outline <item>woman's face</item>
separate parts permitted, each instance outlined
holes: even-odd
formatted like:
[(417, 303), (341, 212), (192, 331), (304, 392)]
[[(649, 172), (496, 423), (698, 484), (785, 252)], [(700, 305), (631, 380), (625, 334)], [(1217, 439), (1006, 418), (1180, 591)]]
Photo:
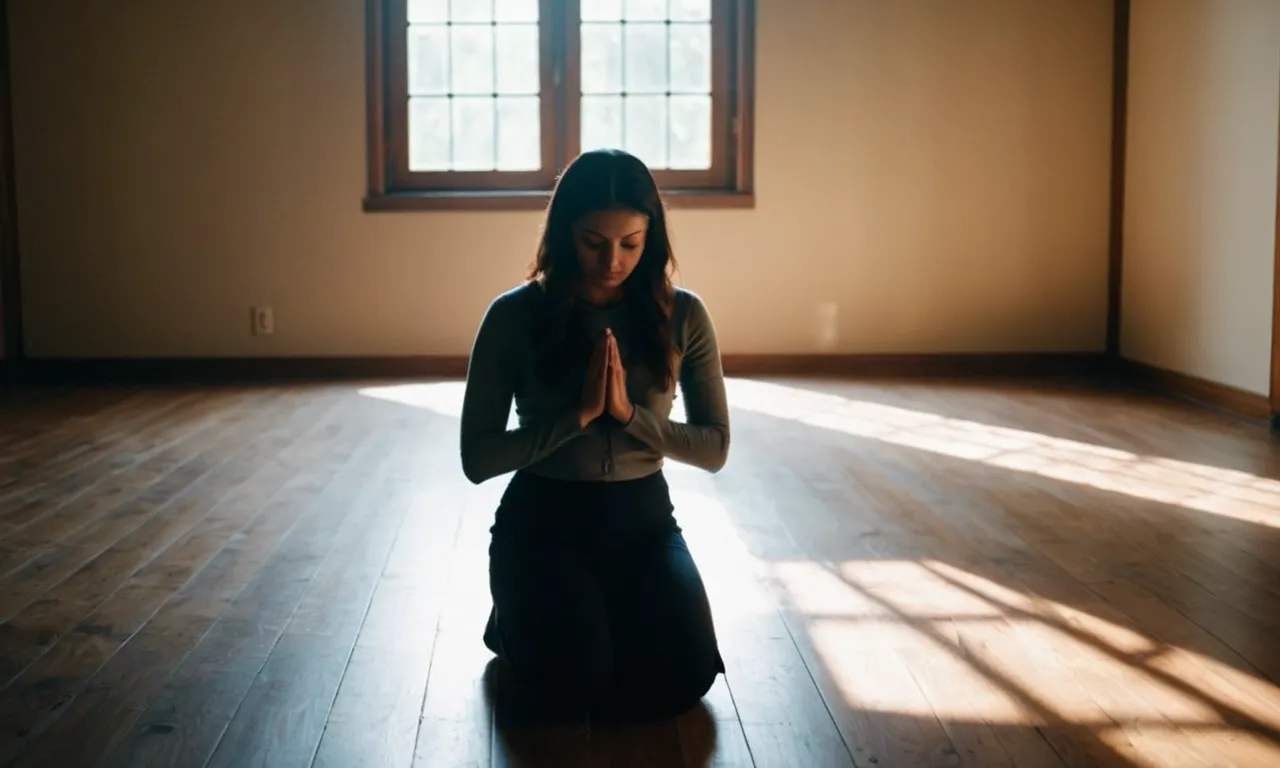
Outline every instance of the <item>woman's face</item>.
[(631, 210), (607, 210), (589, 213), (573, 225), (573, 236), (575, 251), (588, 289), (595, 291), (612, 292), (621, 287), (637, 266), (644, 250), (649, 221), (646, 215)]

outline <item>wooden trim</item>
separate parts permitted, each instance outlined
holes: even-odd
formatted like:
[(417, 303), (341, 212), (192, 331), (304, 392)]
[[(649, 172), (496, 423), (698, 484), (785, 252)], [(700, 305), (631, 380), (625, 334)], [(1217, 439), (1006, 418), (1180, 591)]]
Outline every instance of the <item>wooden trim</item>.
[(1269, 418), (1271, 410), (1266, 396), (1193, 376), (1126, 359), (1119, 366), (1122, 381), (1147, 391), (1162, 395), (1192, 402), (1249, 419), (1263, 421)]
[[(548, 191), (510, 192), (477, 192), (410, 192), (387, 194), (365, 197), (363, 207), (366, 212), (400, 212), (437, 210), (452, 211), (512, 211), (545, 210), (552, 194)], [(679, 209), (755, 208), (755, 195), (751, 193), (665, 190), (662, 195), (666, 207)]]
[(756, 197), (754, 193), (749, 191), (732, 191), (728, 192), (714, 191), (680, 190), (663, 190), (662, 195), (666, 208), (703, 209), (754, 208), (756, 204)]
[(20, 251), (16, 199), (16, 185), (11, 92), (11, 57), (7, 2), (2, 2), (0, 6), (0, 79), (0, 336), (3, 340), (3, 356), (7, 364), (5, 374), (10, 375), (21, 366), (25, 354), (21, 286)]
[(362, 208), (366, 212), (406, 212), (439, 210), (444, 211), (514, 211), (545, 210), (549, 204), (550, 192), (544, 191), (514, 192), (398, 192), (365, 197)]
[[(740, 153), (733, 128), (735, 115), (733, 91), (739, 62), (736, 56), (736, 40), (740, 10), (734, 3), (723, 1), (711, 3), (712, 22), (710, 31), (712, 56), (710, 73), (711, 121), (712, 129), (711, 146), (711, 167), (702, 173), (688, 175), (693, 180), (690, 187), (698, 184), (732, 190), (737, 184), (732, 174)], [(675, 181), (681, 178), (681, 172), (668, 172)], [(668, 136), (668, 158), (670, 155), (670, 136)], [(667, 182), (668, 189), (676, 185)]]
[[(435, 172), (414, 171), (410, 168), (408, 45), (406, 34), (408, 14), (408, 0), (373, 0), (380, 5), (374, 27), (382, 53), (378, 64), (385, 68), (376, 82), (385, 89), (378, 97), (383, 106), (385, 154), (379, 158), (385, 183), (380, 192), (423, 189), (434, 191), (535, 191), (549, 189), (554, 183), (557, 165), (555, 134), (559, 128), (556, 112), (556, 87), (553, 83), (553, 67), (556, 60), (553, 37), (546, 19), (556, 0), (540, 0), (538, 28), (539, 88), (536, 97), (539, 101), (540, 169), (531, 171), (498, 171), (494, 170)], [(451, 98), (453, 109), (461, 101), (472, 97), (466, 95), (456, 95)]]
[(756, 0), (737, 0), (741, 7), (736, 15), (737, 27), (734, 41), (736, 61), (735, 73), (736, 81), (733, 86), (731, 111), (737, 118), (736, 132), (737, 154), (734, 182), (737, 192), (750, 196), (754, 206), (754, 143), (756, 68)]
[(894, 378), (1038, 377), (1103, 374), (1107, 365), (1104, 356), (1097, 353), (1067, 353), (846, 354), (724, 354), (721, 361), (727, 376), (810, 376)]
[(581, 152), (581, 5), (580, 0), (560, 0), (555, 33), (557, 37), (561, 88), (558, 93), (559, 100), (556, 105), (561, 121), (562, 129), (557, 137), (562, 159), (562, 169)]
[(572, 158), (569, 136), (576, 136), (579, 129), (578, 119), (579, 101), (574, 97), (580, 90), (580, 62), (576, 43), (577, 29), (568, 21), (580, 19), (580, 0), (541, 0), (543, 18), (553, 18), (556, 24), (543, 26), (549, 41), (547, 52), (548, 60), (545, 65), (550, 74), (552, 90), (553, 132), (548, 138), (552, 147), (556, 179)]
[[(710, 25), (712, 58), (710, 65), (711, 129), (711, 167), (700, 170), (653, 168), (653, 175), (661, 188), (668, 191), (686, 191), (716, 195), (713, 199), (734, 198), (748, 191), (738, 185), (734, 171), (749, 147), (739, 142), (734, 132), (737, 72), (741, 68), (739, 36), (743, 27), (742, 19), (752, 4), (750, 0), (712, 0)], [(581, 151), (581, 5), (579, 0), (560, 0), (564, 7), (565, 19), (562, 29), (564, 40), (565, 144), (571, 159)]]
[(23, 383), (34, 384), (158, 383), (211, 384), (303, 380), (454, 378), (466, 376), (467, 356), (414, 356), (410, 357), (303, 357), (281, 358), (42, 358), (28, 360)]
[(387, 71), (386, 54), (383, 46), (385, 25), (383, 0), (366, 0), (366, 88), (367, 152), (367, 197), (374, 198), (384, 194), (388, 189), (385, 160), (387, 153), (386, 87), (385, 76)]
[[(735, 377), (817, 377), (861, 379), (1063, 379), (1115, 384), (1163, 396), (1181, 399), (1254, 420), (1266, 420), (1270, 414), (1266, 396), (1128, 360), (1115, 360), (1102, 353), (1041, 353), (863, 354), (777, 354), (727, 353), (722, 358), (725, 374)], [(428, 355), (397, 357), (361, 357), (97, 359), (42, 358), (26, 360), (21, 373), (20, 383), (33, 385), (138, 384), (201, 384), (206, 385), (292, 381), (461, 379), (466, 375), (468, 360), (464, 355)]]
[[(402, 35), (394, 35), (395, 20), (406, 18), (406, 0), (366, 0), (368, 147), (368, 188), (362, 204), (365, 211), (470, 210), (527, 210), (543, 208), (559, 173), (578, 149), (579, 97), (578, 0), (541, 0), (541, 17), (543, 170), (532, 172), (479, 172), (421, 173), (408, 171), (407, 108), (398, 95), (407, 92), (406, 45)], [(755, 0), (715, 0), (713, 22), (714, 52), (713, 69), (713, 168), (707, 171), (654, 170), (672, 208), (754, 208)]]
[(1110, 207), (1109, 222), (1106, 353), (1115, 359), (1120, 356), (1122, 308), (1125, 203), (1127, 162), (1127, 119), (1131, 5), (1130, 0), (1114, 0), (1113, 45)]
[[(196, 358), (139, 359), (135, 358), (90, 359), (46, 358), (29, 360), (25, 380), (35, 384), (126, 383), (225, 383), (286, 380), (461, 378), (466, 374), (468, 358), (460, 355), (396, 357)], [(1099, 353), (1027, 353), (1017, 354), (784, 355), (780, 354), (727, 354), (722, 358), (728, 376), (823, 376), (919, 378), (1008, 377), (1024, 378), (1102, 374), (1106, 361)]]
[[(1273, 310), (1270, 369), (1269, 410), (1273, 427), (1280, 429), (1280, 194), (1277, 194), (1277, 202), (1273, 264)], [(1280, 167), (1277, 167), (1277, 186), (1280, 190)], [(1280, 135), (1276, 139), (1280, 147)]]

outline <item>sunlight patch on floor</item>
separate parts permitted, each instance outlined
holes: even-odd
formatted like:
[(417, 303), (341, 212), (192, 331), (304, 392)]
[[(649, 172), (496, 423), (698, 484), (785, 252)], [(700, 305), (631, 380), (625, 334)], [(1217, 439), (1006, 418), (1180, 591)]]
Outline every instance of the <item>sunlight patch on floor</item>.
[[(672, 499), (718, 616), (728, 623), (784, 609), (804, 624), (804, 642), (851, 709), (941, 719), (945, 722), (1085, 729), (1129, 758), (1136, 758), (1127, 742), (1166, 753), (1186, 741), (1188, 754), (1221, 746), (1233, 753), (1280, 759), (1277, 744), (1240, 730), (1241, 720), (1261, 729), (1280, 730), (1280, 687), (1229, 664), (1153, 638), (1096, 614), (1011, 587), (1011, 582), (932, 560), (858, 560), (842, 562), (767, 561), (754, 557), (705, 474), (671, 462)], [(1280, 483), (1254, 475), (907, 409), (862, 402), (773, 383), (735, 379), (728, 382), (732, 407), (861, 437), (1271, 526), (1280, 528)], [(465, 384), (459, 381), (366, 388), (360, 394), (459, 418)], [(495, 483), (469, 503), (490, 510), (502, 483)], [(480, 604), (486, 596), (480, 584), (459, 599)]]
[(866, 402), (776, 383), (733, 378), (727, 383), (730, 404), (737, 408), (839, 432), (1003, 468), (1197, 510), (1280, 529), (1280, 482), (1242, 472), (1160, 457), (1152, 457), (1032, 432), (948, 417), (911, 409)]
[(766, 576), (763, 564), (752, 555), (724, 506), (710, 494), (698, 488), (698, 481), (673, 479), (671, 495), (677, 519), (701, 575), (717, 616), (733, 617), (734, 620), (777, 611), (776, 602), (759, 586)]
[(364, 396), (424, 409), (449, 417), (460, 418), (465, 390), (465, 381), (444, 381), (407, 384), (382, 385), (360, 388), (359, 393)]
[[(1148, 456), (1032, 432), (948, 417), (911, 409), (866, 402), (777, 383), (735, 378), (727, 381), (729, 399), (732, 407), (861, 437), (1109, 491), (1280, 529), (1280, 481), (1232, 470), (1161, 457)], [(459, 419), (466, 382), (442, 381), (365, 387), (360, 390), (361, 395), (420, 408)], [(675, 472), (688, 469), (676, 461), (666, 462)], [(508, 425), (516, 426), (514, 411)]]
[(929, 561), (921, 564), (941, 579), (989, 604), (1005, 616), (1021, 615), (1047, 617), (1059, 621), (1064, 625), (1107, 644), (1119, 652), (1129, 654), (1151, 654), (1163, 648), (1156, 641), (1130, 629), (1068, 605), (1016, 591), (990, 580), (943, 562)]
[(838, 563), (787, 560), (769, 565), (792, 611), (806, 622), (814, 651), (850, 707), (909, 715), (933, 713), (947, 721), (1013, 725), (1066, 723), (1102, 727), (1114, 724), (1110, 718), (1138, 726), (1178, 723), (1194, 728), (1232, 730), (1224, 713), (1255, 720), (1262, 727), (1280, 729), (1280, 688), (1191, 651), (1161, 643), (1138, 632), (1052, 600), (1020, 593), (952, 565), (928, 560), (861, 560)]

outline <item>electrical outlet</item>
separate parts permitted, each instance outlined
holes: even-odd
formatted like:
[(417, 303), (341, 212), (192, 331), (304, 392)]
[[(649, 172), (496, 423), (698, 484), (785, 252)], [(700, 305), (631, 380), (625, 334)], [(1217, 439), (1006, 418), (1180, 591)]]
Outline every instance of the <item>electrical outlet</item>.
[(274, 315), (272, 307), (254, 307), (251, 311), (251, 329), (254, 336), (265, 336), (274, 334)]

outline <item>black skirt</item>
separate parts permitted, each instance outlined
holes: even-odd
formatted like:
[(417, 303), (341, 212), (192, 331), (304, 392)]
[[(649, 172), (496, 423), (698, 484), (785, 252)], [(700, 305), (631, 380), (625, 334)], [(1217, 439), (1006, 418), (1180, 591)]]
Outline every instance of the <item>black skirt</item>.
[(637, 480), (617, 482), (578, 482), (555, 480), (520, 471), (512, 478), (496, 513), (490, 546), (490, 588), (494, 603), (484, 634), (485, 644), (509, 665), (517, 680), (566, 714), (592, 713), (603, 718), (644, 719), (676, 715), (697, 704), (724, 669), (705, 587), (676, 520), (667, 482), (661, 471)]

